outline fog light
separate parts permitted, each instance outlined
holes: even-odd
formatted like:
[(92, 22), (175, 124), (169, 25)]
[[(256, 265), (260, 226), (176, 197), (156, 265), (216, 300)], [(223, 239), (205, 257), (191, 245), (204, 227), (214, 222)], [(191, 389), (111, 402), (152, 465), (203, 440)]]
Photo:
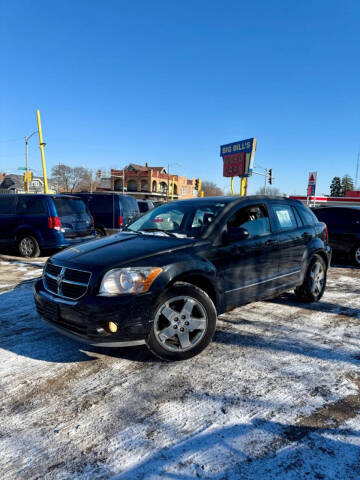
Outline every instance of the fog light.
[(109, 323), (108, 321), (108, 328), (109, 332), (114, 333), (116, 333), (118, 329), (118, 327), (116, 323), (110, 321)]

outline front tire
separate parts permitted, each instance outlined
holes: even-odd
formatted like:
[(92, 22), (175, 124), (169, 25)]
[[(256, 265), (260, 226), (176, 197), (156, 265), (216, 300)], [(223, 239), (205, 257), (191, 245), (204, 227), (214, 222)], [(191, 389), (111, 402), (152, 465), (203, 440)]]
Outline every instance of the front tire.
[(176, 283), (161, 296), (154, 310), (153, 324), (146, 342), (151, 352), (162, 360), (171, 361), (184, 360), (192, 357), (204, 350), (211, 341), (215, 332), (217, 315), (215, 306), (207, 293), (192, 284), (184, 283)]
[(309, 303), (316, 302), (320, 300), (325, 290), (326, 284), (326, 280), (327, 270), (326, 265), (323, 259), (318, 255), (314, 255), (310, 260), (304, 280), (303, 284), (295, 289), (295, 294), (299, 300)]
[(20, 256), (28, 258), (33, 257), (38, 257), (40, 254), (40, 248), (38, 242), (35, 237), (34, 237), (30, 235), (23, 235), (18, 241), (18, 249)]

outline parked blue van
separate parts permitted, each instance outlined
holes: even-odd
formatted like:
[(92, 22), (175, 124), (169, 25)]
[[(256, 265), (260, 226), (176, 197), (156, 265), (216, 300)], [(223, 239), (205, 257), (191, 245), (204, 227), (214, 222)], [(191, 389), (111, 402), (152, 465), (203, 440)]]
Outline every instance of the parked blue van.
[(80, 193), (75, 194), (85, 202), (94, 219), (95, 230), (98, 237), (109, 235), (120, 232), (122, 228), (123, 228), (140, 217), (140, 212), (136, 199), (130, 195), (126, 195), (114, 192)]
[(74, 244), (95, 238), (95, 232), (92, 217), (84, 202), (75, 196), (37, 194), (0, 194), (0, 246), (8, 247), (17, 246), (20, 255), (24, 257), (37, 257), (43, 249), (51, 249), (67, 247)]

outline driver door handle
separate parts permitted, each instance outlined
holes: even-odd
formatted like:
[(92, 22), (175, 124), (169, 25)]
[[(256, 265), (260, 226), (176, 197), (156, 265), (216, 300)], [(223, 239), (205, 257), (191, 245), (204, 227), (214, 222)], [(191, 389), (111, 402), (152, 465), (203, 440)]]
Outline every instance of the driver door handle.
[(270, 239), (266, 241), (265, 244), (267, 246), (271, 245), (275, 243), (275, 241), (271, 239)]

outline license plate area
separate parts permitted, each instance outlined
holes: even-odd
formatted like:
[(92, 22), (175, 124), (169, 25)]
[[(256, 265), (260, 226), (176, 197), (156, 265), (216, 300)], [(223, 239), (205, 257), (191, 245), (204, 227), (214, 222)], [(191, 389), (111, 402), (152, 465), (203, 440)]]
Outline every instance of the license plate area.
[(50, 321), (57, 322), (59, 321), (59, 308), (57, 304), (55, 303), (43, 301), (41, 306), (42, 314), (46, 319)]

